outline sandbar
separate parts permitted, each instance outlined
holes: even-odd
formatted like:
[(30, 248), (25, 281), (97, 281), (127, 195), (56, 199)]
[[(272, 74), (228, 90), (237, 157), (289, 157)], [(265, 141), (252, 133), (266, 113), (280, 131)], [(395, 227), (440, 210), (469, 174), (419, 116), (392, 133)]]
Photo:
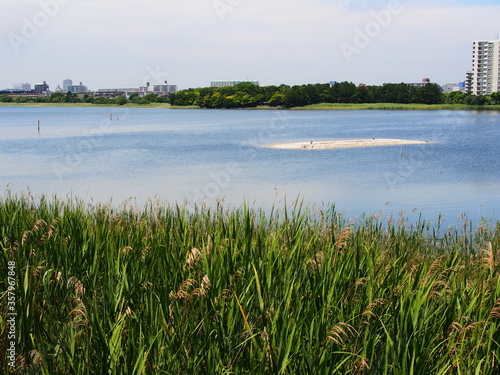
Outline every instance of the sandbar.
[(265, 147), (269, 148), (284, 149), (307, 149), (311, 150), (332, 149), (366, 147), (406, 145), (427, 144), (430, 142), (426, 141), (397, 139), (349, 139), (347, 140), (335, 140), (315, 141), (311, 141), (288, 143), (272, 144)]

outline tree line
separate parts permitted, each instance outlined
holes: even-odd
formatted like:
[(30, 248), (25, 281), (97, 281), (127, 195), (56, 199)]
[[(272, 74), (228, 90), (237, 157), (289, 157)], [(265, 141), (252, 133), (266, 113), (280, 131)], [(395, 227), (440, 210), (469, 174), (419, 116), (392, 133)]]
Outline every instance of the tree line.
[(250, 83), (242, 83), (236, 86), (217, 88), (202, 88), (183, 90), (171, 95), (170, 99), (171, 105), (186, 106), (198, 106), (204, 108), (241, 108), (261, 106), (284, 107), (284, 108), (299, 107), (322, 103), (390, 103), (413, 104), (462, 104), (477, 105), (500, 104), (500, 93), (495, 93), (489, 96), (478, 96), (461, 92), (443, 93), (439, 85), (432, 83), (417, 87), (403, 83), (396, 84), (390, 83), (379, 86), (356, 85), (350, 82), (340, 82), (332, 85), (328, 84), (311, 84), (291, 86), (287, 85), (260, 87)]
[(138, 105), (156, 103), (169, 103), (169, 98), (165, 96), (160, 96), (154, 93), (147, 94), (141, 97), (138, 93), (132, 93), (128, 98), (124, 95), (113, 98), (109, 98), (102, 96), (94, 96), (87, 94), (81, 97), (74, 93), (68, 92), (66, 93), (53, 93), (49, 96), (39, 96), (36, 98), (32, 98), (24, 96), (9, 97), (7, 94), (0, 95), (0, 102), (5, 102), (24, 103), (28, 102), (47, 103), (87, 103), (103, 105), (124, 105), (129, 103)]
[(129, 97), (123, 96), (108, 98), (101, 96), (93, 96), (86, 94), (82, 97), (70, 92), (64, 93), (54, 93), (46, 97), (41, 96), (37, 98), (18, 97), (12, 98), (5, 94), (0, 96), (0, 102), (27, 102), (31, 101), (53, 103), (88, 103), (104, 105), (123, 105), (131, 103), (139, 105), (154, 103), (169, 103), (175, 106), (198, 106), (202, 108), (250, 108), (260, 106), (266, 106), (286, 108), (299, 107), (322, 103), (389, 103), (412, 104), (462, 104), (479, 106), (500, 104), (500, 92), (485, 96), (459, 92), (443, 93), (439, 85), (430, 83), (417, 87), (403, 83), (396, 84), (389, 83), (378, 86), (374, 85), (356, 85), (351, 82), (341, 82), (333, 84), (310, 84), (290, 86), (286, 85), (261, 87), (245, 81), (239, 85), (217, 88), (210, 87), (182, 90), (167, 97), (151, 93), (141, 96), (137, 93), (133, 93)]

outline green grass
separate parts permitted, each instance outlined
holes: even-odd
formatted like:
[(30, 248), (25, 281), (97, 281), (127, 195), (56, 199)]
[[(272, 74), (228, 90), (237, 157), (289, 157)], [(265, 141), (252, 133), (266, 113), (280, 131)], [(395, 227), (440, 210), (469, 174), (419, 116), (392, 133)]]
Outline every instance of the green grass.
[(294, 107), (293, 110), (500, 110), (500, 105), (480, 106), (476, 106), (457, 104), (436, 104), (432, 105), (418, 104), (408, 104), (386, 103), (376, 103), (354, 104), (332, 103), (322, 103), (318, 104), (310, 105), (302, 107)]
[[(244, 206), (238, 209), (199, 207), (190, 211), (183, 207), (150, 204), (141, 209), (125, 205), (121, 208), (7, 194), (0, 202), (0, 264), (4, 276), (9, 261), (15, 261), (17, 281), (16, 300), (17, 365), (19, 373), (48, 374), (484, 374), (500, 373), (500, 223), (483, 223), (475, 231), (467, 221), (457, 228), (445, 230), (438, 223), (410, 222), (403, 217), (385, 218), (374, 216), (350, 221), (332, 208), (317, 209), (296, 203), (266, 212)], [(7, 279), (0, 277), (0, 367), (7, 373), (6, 348)]]

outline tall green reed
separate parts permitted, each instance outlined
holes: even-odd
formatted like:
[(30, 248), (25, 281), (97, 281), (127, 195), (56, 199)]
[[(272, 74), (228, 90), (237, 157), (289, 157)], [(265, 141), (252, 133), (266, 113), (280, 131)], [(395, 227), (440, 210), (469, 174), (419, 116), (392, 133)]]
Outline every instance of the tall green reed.
[[(199, 206), (189, 212), (184, 206), (167, 206), (151, 202), (141, 209), (132, 206), (88, 205), (82, 202), (8, 195), (0, 201), (0, 265), (5, 271), (9, 260), (16, 261), (18, 330), (17, 365), (18, 373), (71, 374), (193, 374), (466, 374), (471, 373), (492, 374), (499, 373), (499, 323), (500, 315), (499, 268), (500, 224), (484, 223), (474, 231), (469, 223), (446, 230), (425, 221), (410, 222), (402, 215), (394, 219), (373, 216), (349, 220), (331, 207), (319, 209), (296, 202), (267, 212), (246, 206), (235, 208)], [(0, 366), (6, 371), (6, 313), (0, 314)], [(6, 280), (0, 279), (2, 313), (6, 306)]]

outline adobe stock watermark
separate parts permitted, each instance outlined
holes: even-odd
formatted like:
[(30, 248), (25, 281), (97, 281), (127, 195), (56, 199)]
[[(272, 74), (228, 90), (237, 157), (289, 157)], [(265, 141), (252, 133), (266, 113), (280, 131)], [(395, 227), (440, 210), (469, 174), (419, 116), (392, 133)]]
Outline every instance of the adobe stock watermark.
[(428, 144), (409, 148), (409, 152), (402, 147), (400, 153), (400, 161), (395, 169), (384, 173), (386, 185), (391, 192), (394, 192), (398, 186), (402, 185), (415, 174), (420, 170), (428, 166), (428, 161), (435, 157), (436, 147), (440, 144), (447, 142), (447, 138), (450, 138), (454, 134), (460, 130), (458, 129), (469, 121), (467, 111), (451, 111), (447, 112), (447, 123), (446, 132), (443, 128), (439, 129), (435, 129), (431, 132), (428, 140)]
[(30, 17), (22, 17), (22, 25), (20, 29), (20, 33), (11, 32), (6, 35), (12, 48), (16, 54), (20, 52), (21, 46), (28, 44), (30, 40), (34, 38), (39, 34), (40, 30), (46, 27), (51, 19), (55, 18), (60, 12), (62, 6), (66, 5), (72, 0), (40, 0), (38, 3), (40, 10), (36, 12)]
[[(120, 116), (115, 116), (113, 120), (113, 114), (110, 114), (109, 119), (103, 120), (100, 123), (99, 127), (88, 131), (77, 144), (73, 149), (67, 148), (63, 161), (56, 161), (52, 163), (52, 168), (60, 183), (63, 183), (64, 177), (83, 164), (87, 160), (91, 158), (96, 149), (103, 141), (105, 135), (115, 131), (115, 126), (112, 122), (119, 120)], [(125, 117), (127, 116), (128, 110), (125, 111)], [(123, 115), (120, 117), (123, 119)]]
[(168, 72), (164, 72), (160, 66), (160, 64), (156, 64), (155, 68), (154, 68), (150, 66), (146, 67), (146, 72), (148, 73), (144, 76), (143, 81), (143, 85), (146, 86), (148, 82), (152, 82), (158, 84), (162, 84), (167, 81), (167, 79), (170, 73)]
[[(395, 191), (397, 186), (402, 184), (418, 171), (420, 169), (424, 167), (427, 161), (432, 157), (435, 149), (430, 144), (417, 147), (411, 149), (411, 153), (407, 155), (403, 146), (400, 152), (401, 160), (398, 164), (397, 168), (393, 171), (388, 171), (384, 173), (384, 176), (387, 186), (391, 192)], [(439, 143), (434, 141), (433, 141), (429, 143)]]
[(221, 21), (225, 21), (226, 13), (230, 12), (234, 12), (236, 8), (240, 6), (243, 2), (245, 0), (216, 0), (213, 2), (213, 6), (218, 16)]
[(370, 45), (373, 39), (380, 35), (383, 29), (389, 26), (393, 19), (393, 16), (399, 14), (404, 10), (400, 0), (391, 0), (384, 8), (378, 11), (373, 10), (369, 12), (373, 18), (368, 22), (367, 22), (363, 28), (357, 27), (354, 28), (355, 35), (351, 44), (344, 42), (340, 44), (340, 48), (345, 58), (350, 63), (353, 55), (358, 55), (366, 48)]
[(7, 326), (6, 332), (7, 336), (6, 344), (7, 342), (7, 364), (9, 369), (14, 370), (16, 361), (17, 349), (16, 327), (17, 325), (16, 300), (16, 284), (17, 280), (16, 269), (16, 265), (15, 261), (9, 261), (7, 265), (7, 320), (6, 318)]
[[(229, 186), (233, 180), (244, 171), (242, 162), (228, 162), (224, 167), (219, 170), (213, 170), (209, 172), (209, 181), (200, 189), (190, 189), (191, 197), (187, 202), (190, 207), (194, 206), (201, 203), (206, 200), (212, 200), (221, 199), (223, 193)], [(244, 145), (239, 146), (238, 155), (247, 162), (254, 161), (262, 150), (262, 147), (273, 142), (277, 137), (286, 127), (288, 123), (286, 118), (281, 111), (274, 111), (274, 118), (270, 121), (269, 125), (259, 130), (252, 138), (247, 141), (248, 146)]]

